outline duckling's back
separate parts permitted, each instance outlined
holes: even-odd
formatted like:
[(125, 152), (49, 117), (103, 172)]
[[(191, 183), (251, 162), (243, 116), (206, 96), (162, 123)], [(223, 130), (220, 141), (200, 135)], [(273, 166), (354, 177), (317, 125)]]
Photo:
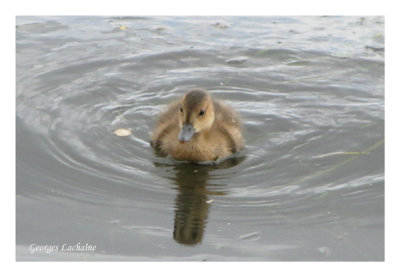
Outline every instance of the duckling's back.
[(152, 146), (158, 150), (161, 150), (162, 143), (173, 133), (178, 133), (179, 129), (178, 117), (177, 112), (179, 105), (179, 101), (175, 101), (163, 112), (162, 112), (158, 118), (157, 123), (150, 142)]
[(240, 117), (236, 111), (225, 103), (217, 100), (213, 100), (214, 109), (215, 115), (215, 120), (212, 133), (219, 134), (220, 139), (222, 144), (231, 154), (235, 153), (239, 151), (243, 148), (244, 144), (244, 140), (242, 136), (242, 125)]

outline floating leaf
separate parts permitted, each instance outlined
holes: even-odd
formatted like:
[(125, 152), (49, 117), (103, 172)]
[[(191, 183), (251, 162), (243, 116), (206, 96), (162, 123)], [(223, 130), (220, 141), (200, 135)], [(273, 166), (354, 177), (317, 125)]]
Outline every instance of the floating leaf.
[(122, 128), (115, 130), (113, 133), (118, 136), (129, 136), (131, 133), (131, 129), (127, 129)]

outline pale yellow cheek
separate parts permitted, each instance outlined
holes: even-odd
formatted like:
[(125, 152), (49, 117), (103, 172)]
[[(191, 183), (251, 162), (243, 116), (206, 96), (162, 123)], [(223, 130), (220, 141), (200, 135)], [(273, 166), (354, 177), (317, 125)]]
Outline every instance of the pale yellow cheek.
[(207, 128), (207, 124), (204, 119), (202, 120), (197, 120), (194, 125), (194, 129), (195, 128), (197, 132), (199, 132)]
[(193, 125), (193, 126), (195, 130), (195, 132), (198, 132), (202, 130), (202, 126), (200, 122), (195, 122)]

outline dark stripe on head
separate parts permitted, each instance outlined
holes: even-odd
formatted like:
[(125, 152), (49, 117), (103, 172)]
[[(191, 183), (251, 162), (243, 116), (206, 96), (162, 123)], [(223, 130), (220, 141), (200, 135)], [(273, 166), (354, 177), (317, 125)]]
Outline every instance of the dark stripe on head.
[[(206, 92), (202, 90), (196, 89), (197, 90), (192, 90), (187, 93), (186, 94), (183, 99), (182, 103), (185, 108), (189, 111), (195, 111), (198, 106), (202, 106), (209, 96)], [(185, 123), (190, 124), (191, 122), (191, 118), (194, 114), (191, 112), (187, 112), (186, 114)]]
[(208, 95), (205, 91), (201, 90), (190, 90), (185, 96), (183, 102), (186, 107), (190, 110), (194, 109), (200, 103), (201, 103), (206, 99)]

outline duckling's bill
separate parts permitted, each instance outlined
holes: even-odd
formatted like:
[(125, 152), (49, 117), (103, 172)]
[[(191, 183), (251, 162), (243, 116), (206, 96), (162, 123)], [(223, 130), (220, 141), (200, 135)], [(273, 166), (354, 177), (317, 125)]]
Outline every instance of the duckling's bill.
[(194, 129), (192, 124), (183, 124), (180, 132), (178, 136), (178, 139), (180, 143), (184, 143), (188, 141), (192, 138), (194, 133)]

